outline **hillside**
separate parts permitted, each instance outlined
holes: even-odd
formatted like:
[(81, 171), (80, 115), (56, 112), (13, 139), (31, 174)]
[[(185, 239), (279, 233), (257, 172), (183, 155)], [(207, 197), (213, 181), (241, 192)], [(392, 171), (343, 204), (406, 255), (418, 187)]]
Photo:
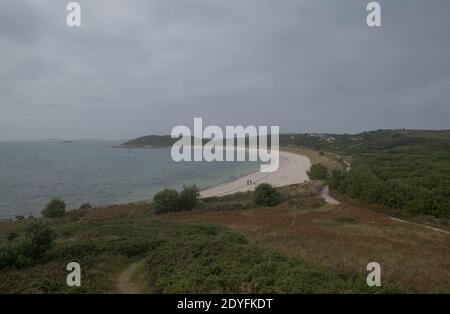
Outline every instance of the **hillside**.
[[(171, 147), (179, 139), (173, 138), (169, 135), (148, 135), (131, 140), (124, 143), (121, 146), (128, 148), (160, 148)], [(210, 140), (206, 139), (203, 139), (203, 144), (207, 143)], [(191, 144), (193, 145), (194, 137), (191, 137)]]
[(177, 140), (178, 139), (172, 139), (170, 135), (147, 135), (149, 136), (145, 136), (134, 139), (126, 142), (121, 145), (128, 148), (142, 148), (149, 147), (158, 148), (169, 147), (173, 145)]
[[(278, 188), (285, 201), (274, 207), (263, 207), (253, 204), (253, 192), (203, 199), (195, 210), (155, 215), (151, 204), (141, 203), (71, 211), (61, 218), (47, 219), (38, 218), (16, 222), (0, 222), (0, 245), (16, 242), (31, 224), (40, 221), (51, 227), (56, 235), (55, 243), (48, 252), (25, 266), (0, 266), (0, 293), (101, 293), (124, 292), (122, 282), (126, 276), (127, 286), (144, 293), (365, 293), (450, 292), (449, 235), (419, 226), (393, 221), (388, 217), (360, 206), (346, 205), (331, 206), (322, 201), (314, 184), (309, 183)], [(382, 287), (369, 288), (366, 284), (366, 264), (375, 260), (383, 265)], [(66, 285), (66, 264), (75, 260), (82, 266), (82, 287), (72, 289)]]
[(331, 151), (349, 154), (361, 153), (390, 152), (398, 151), (403, 152), (416, 152), (445, 151), (450, 151), (450, 130), (444, 130), (440, 131), (434, 130), (410, 130), (403, 129), (399, 130), (381, 130), (371, 131), (355, 134), (280, 134), (280, 145), (285, 146), (306, 146)]
[[(306, 146), (314, 148), (345, 153), (361, 153), (379, 151), (405, 150), (426, 151), (436, 150), (445, 151), (450, 151), (450, 130), (410, 130), (403, 129), (399, 130), (382, 130), (370, 131), (357, 134), (320, 134), (298, 133), (280, 134), (280, 146)], [(122, 145), (129, 148), (152, 147), (158, 148), (165, 147), (169, 147), (174, 144), (177, 140), (170, 137), (170, 135), (148, 135), (128, 141)], [(204, 142), (209, 141), (205, 139)]]

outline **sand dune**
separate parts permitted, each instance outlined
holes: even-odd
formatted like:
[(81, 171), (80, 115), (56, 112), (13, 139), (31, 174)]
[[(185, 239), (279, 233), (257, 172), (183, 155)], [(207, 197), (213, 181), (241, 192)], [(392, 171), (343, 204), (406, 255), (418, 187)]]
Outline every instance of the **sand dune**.
[[(302, 183), (308, 180), (307, 172), (311, 165), (309, 158), (297, 154), (285, 152), (280, 152), (280, 163), (279, 168), (276, 172), (270, 173), (257, 172), (224, 184), (201, 191), (201, 197), (221, 196), (238, 192), (242, 192), (254, 190), (257, 184), (264, 183), (269, 183), (275, 186), (279, 186)], [(247, 184), (248, 181), (252, 181), (252, 184)]]

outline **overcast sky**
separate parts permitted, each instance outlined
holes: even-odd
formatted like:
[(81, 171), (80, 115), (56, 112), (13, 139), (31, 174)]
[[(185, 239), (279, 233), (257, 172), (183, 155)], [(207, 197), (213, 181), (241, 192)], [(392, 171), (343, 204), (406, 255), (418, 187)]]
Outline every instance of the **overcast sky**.
[(66, 0), (0, 0), (0, 140), (30, 140), (50, 138), (78, 139), (83, 138), (110, 139), (125, 139), (150, 134), (169, 134), (174, 126), (181, 124), (191, 125), (193, 117), (203, 117), (204, 124), (231, 125), (278, 125), (283, 132), (354, 132), (382, 128), (450, 128), (450, 0), (382, 1), (382, 27), (375, 29), (367, 27), (365, 8), (369, 0), (129, 0), (93, 0), (79, 1), (82, 8), (82, 25), (79, 29), (66, 26)]

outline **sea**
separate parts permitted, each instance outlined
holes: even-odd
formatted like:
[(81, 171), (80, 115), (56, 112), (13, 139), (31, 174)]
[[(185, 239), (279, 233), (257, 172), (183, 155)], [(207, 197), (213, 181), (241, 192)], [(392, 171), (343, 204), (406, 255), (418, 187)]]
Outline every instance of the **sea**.
[(195, 184), (202, 190), (257, 171), (259, 167), (259, 162), (208, 162), (204, 161), (174, 162), (171, 157), (170, 148), (153, 148), (131, 149), (120, 147), (121, 141), (88, 141), (63, 142), (57, 141), (22, 142), (0, 142), (0, 219), (12, 218), (18, 215), (25, 216), (39, 216), (42, 210), (52, 198), (59, 198), (65, 201), (68, 209), (75, 209), (85, 202), (95, 206), (145, 201), (150, 201), (155, 193), (166, 188), (179, 189), (188, 184)]

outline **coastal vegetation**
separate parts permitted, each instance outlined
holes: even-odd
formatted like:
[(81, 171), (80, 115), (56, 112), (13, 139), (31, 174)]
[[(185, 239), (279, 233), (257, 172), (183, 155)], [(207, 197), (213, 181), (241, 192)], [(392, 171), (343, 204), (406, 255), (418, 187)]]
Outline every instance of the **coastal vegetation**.
[[(329, 179), (330, 187), (333, 191), (347, 197), (358, 199), (364, 203), (378, 205), (380, 209), (388, 209), (395, 210), (395, 214), (400, 216), (423, 215), (446, 219), (450, 219), (450, 131), (412, 130), (378, 130), (354, 135), (318, 134), (293, 134), (280, 136), (280, 144), (289, 147), (306, 146), (335, 155), (342, 165), (341, 169), (332, 169), (332, 174)], [(344, 161), (352, 160), (351, 167), (347, 169), (348, 165)], [(310, 172), (313, 173), (314, 164)]]
[(30, 266), (37, 262), (52, 246), (54, 237), (54, 233), (52, 229), (46, 225), (40, 222), (34, 222), (27, 226), (24, 231), (20, 232), (21, 233), (11, 232), (7, 233), (5, 238), (0, 239), (0, 269), (10, 267), (21, 268)]
[[(448, 271), (448, 240), (435, 233), (433, 242), (424, 247), (429, 235), (416, 231), (414, 226), (392, 224), (382, 217), (365, 209), (348, 206), (330, 210), (318, 194), (325, 181), (311, 181), (306, 183), (273, 188), (281, 197), (281, 202), (275, 206), (258, 205), (254, 203), (255, 191), (198, 200), (194, 210), (156, 214), (155, 203), (128, 204), (69, 211), (59, 219), (37, 218), (0, 224), (0, 237), (3, 245), (12, 238), (14, 242), (26, 237), (24, 230), (36, 222), (45, 223), (55, 236), (49, 246), (37, 246), (46, 249), (34, 256), (32, 263), (20, 264), (12, 261), (5, 265), (0, 273), (0, 292), (52, 293), (98, 293), (117, 292), (119, 277), (130, 264), (139, 264), (132, 275), (133, 283), (143, 292), (217, 293), (226, 292), (246, 293), (361, 292), (366, 293), (430, 291), (450, 291), (450, 283), (446, 278)], [(370, 288), (365, 284), (366, 266), (374, 257), (384, 265), (383, 287)], [(82, 287), (67, 287), (66, 282), (66, 264), (74, 261), (81, 265)], [(404, 260), (410, 261), (411, 270), (393, 271), (396, 264)], [(437, 260), (443, 261), (441, 266), (432, 263)], [(359, 241), (361, 234), (365, 234), (365, 241)], [(420, 250), (409, 250), (419, 244)], [(394, 252), (390, 247), (395, 244), (398, 248)], [(379, 242), (382, 237), (393, 240)], [(434, 272), (426, 276), (431, 266)], [(410, 236), (405, 239), (404, 232), (409, 232)]]
[(197, 205), (198, 200), (199, 196), (199, 190), (196, 185), (185, 185), (179, 194), (176, 190), (168, 189), (163, 190), (155, 194), (153, 198), (153, 203), (154, 209), (156, 213), (161, 213), (174, 212), (186, 210), (190, 210), (194, 209)]
[(66, 208), (66, 206), (65, 202), (59, 199), (55, 198), (50, 201), (46, 207), (42, 212), (42, 216), (44, 217), (51, 218), (56, 218), (64, 216)]
[(275, 206), (282, 202), (283, 198), (279, 191), (270, 184), (264, 183), (256, 186), (254, 192), (237, 193), (230, 196), (205, 198), (204, 200), (199, 200), (200, 193), (196, 185), (185, 185), (180, 193), (172, 189), (165, 189), (155, 194), (152, 205), (155, 213), (159, 214), (171, 212), (188, 211), (198, 208), (214, 208), (218, 210), (231, 209), (239, 209), (255, 207), (255, 205), (262, 206)]
[(319, 163), (320, 164), (313, 164), (308, 172), (308, 175), (311, 180), (324, 180), (328, 179), (328, 169), (323, 165)]
[(304, 146), (316, 149), (339, 153), (348, 155), (369, 153), (387, 151), (401, 151), (405, 152), (416, 151), (428, 152), (439, 151), (450, 151), (450, 130), (444, 130), (440, 131), (434, 130), (416, 130), (400, 129), (398, 130), (380, 130), (364, 132), (356, 134), (318, 134), (310, 133), (296, 134), (292, 133), (286, 134), (280, 134), (280, 146)]
[(282, 202), (282, 197), (280, 193), (271, 185), (266, 183), (262, 183), (264, 184), (260, 184), (255, 188), (254, 195), (254, 201), (256, 205), (267, 206), (275, 206)]
[(429, 215), (441, 218), (450, 218), (450, 155), (441, 153), (417, 154), (393, 153), (395, 154), (375, 154), (358, 157), (352, 166), (352, 170), (348, 172), (340, 170), (335, 170), (330, 179), (330, 187), (338, 192), (360, 200), (368, 204), (376, 204), (393, 209), (403, 209), (412, 214)]
[(179, 194), (176, 190), (170, 189), (165, 189), (155, 194), (153, 198), (154, 209), (156, 213), (164, 213), (172, 211), (178, 211), (180, 208), (180, 199)]
[[(47, 237), (29, 237), (23, 230), (33, 229), (36, 222), (51, 231), (51, 243), (33, 240), (39, 249), (38, 254), (32, 253), (33, 262), (24, 264), (9, 261), (0, 273), (0, 292), (55, 293), (81, 293), (116, 292), (118, 276), (127, 265), (139, 261), (136, 283), (143, 292), (217, 293), (226, 292), (244, 293), (285, 292), (297, 293), (328, 292), (372, 292), (366, 285), (363, 273), (331, 269), (291, 257), (251, 241), (245, 235), (216, 224), (210, 224), (170, 221), (169, 217), (163, 214), (155, 215), (155, 204), (142, 203), (89, 209), (68, 211), (65, 216), (58, 219), (37, 218), (30, 220), (0, 224), (0, 237), (6, 242), (11, 232), (15, 232), (25, 239), (43, 239)], [(169, 215), (199, 212), (231, 213), (252, 210), (243, 208), (225, 211), (214, 209), (214, 204), (226, 201), (232, 196), (207, 199), (196, 205), (202, 209), (194, 211), (180, 211)], [(316, 197), (310, 187), (293, 186), (276, 191), (288, 199), (301, 201)], [(67, 273), (64, 269), (69, 261), (81, 264), (82, 287), (67, 287), (65, 277)], [(404, 291), (392, 284), (387, 284), (377, 292)], [(241, 200), (254, 199), (253, 191), (242, 195)], [(44, 236), (47, 232), (33, 232)]]
[[(334, 273), (324, 268), (315, 266), (301, 261), (252, 244), (242, 235), (224, 228), (205, 224), (207, 225), (177, 225), (171, 232), (166, 231), (165, 240), (160, 240), (154, 250), (149, 251), (140, 270), (143, 275), (141, 279), (143, 290), (150, 293), (284, 293), (322, 293), (342, 291), (353, 292), (369, 292), (370, 290), (365, 284), (365, 279), (362, 275), (347, 273)], [(384, 288), (384, 292), (397, 290), (393, 286)]]
[(198, 187), (195, 185), (185, 185), (180, 193), (179, 201), (180, 203), (180, 208), (184, 209), (185, 210), (191, 210), (195, 208), (196, 208), (200, 194)]

